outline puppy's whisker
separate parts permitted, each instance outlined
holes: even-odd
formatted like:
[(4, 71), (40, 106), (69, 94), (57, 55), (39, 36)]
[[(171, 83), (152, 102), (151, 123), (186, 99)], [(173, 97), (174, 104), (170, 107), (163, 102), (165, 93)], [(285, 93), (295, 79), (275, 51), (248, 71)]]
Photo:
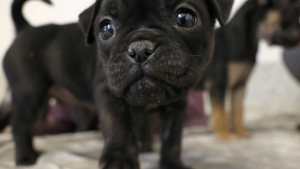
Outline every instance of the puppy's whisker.
[(179, 78), (180, 80), (183, 85), (183, 83), (182, 78), (180, 76)]
[(198, 74), (199, 77), (201, 77), (201, 76), (197, 70), (192, 67), (188, 66), (187, 65), (188, 68), (194, 71)]
[[(194, 65), (199, 69), (200, 69), (204, 71), (205, 71), (207, 70), (199, 66)], [(187, 63), (185, 62), (186, 65), (190, 67), (194, 67), (193, 66), (191, 66)], [(196, 68), (194, 68), (194, 69), (195, 69)]]
[(203, 57), (205, 55), (188, 55), (191, 57), (200, 56), (198, 57)]

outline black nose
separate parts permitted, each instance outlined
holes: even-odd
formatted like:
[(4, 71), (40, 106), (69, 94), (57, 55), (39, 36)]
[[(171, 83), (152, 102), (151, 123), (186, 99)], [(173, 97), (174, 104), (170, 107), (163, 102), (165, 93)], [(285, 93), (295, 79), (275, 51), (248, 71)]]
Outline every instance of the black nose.
[(152, 42), (145, 40), (143, 41), (137, 41), (131, 44), (128, 49), (129, 56), (134, 59), (137, 63), (143, 63), (148, 60), (151, 55), (155, 52), (155, 46)]

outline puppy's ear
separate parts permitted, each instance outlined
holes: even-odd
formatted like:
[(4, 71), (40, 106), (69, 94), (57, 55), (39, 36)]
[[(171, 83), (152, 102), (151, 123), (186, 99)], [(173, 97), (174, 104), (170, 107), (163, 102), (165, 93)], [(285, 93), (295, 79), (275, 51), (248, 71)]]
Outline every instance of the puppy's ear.
[(258, 5), (263, 6), (268, 4), (269, 2), (269, 0), (257, 0)]
[(210, 0), (213, 6), (214, 11), (217, 18), (217, 19), (222, 27), (224, 26), (229, 17), (233, 4), (234, 0)]
[(299, 1), (298, 2), (300, 1), (298, 0), (257, 0), (257, 4), (260, 6), (265, 6), (269, 5), (267, 6), (278, 9), (282, 9), (286, 7), (292, 3), (295, 2)]
[(86, 44), (89, 45), (93, 44), (95, 40), (94, 31), (94, 26), (95, 18), (96, 18), (99, 11), (100, 10), (101, 0), (97, 0), (95, 3), (95, 4), (88, 8), (79, 15), (79, 24), (83, 30), (85, 34), (86, 38)]

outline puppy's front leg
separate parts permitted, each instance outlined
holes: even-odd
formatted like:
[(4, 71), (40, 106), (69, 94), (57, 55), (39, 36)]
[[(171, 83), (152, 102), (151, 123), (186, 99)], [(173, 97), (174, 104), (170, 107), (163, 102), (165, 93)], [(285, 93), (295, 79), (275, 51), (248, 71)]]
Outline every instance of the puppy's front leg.
[(134, 129), (134, 114), (129, 105), (125, 101), (121, 99), (115, 98), (111, 96), (109, 91), (106, 91), (99, 94), (96, 100), (100, 114), (100, 122), (103, 133), (105, 140), (105, 144), (100, 161), (100, 169), (139, 169), (138, 154), (138, 149), (137, 142), (136, 133)]
[(181, 160), (181, 146), (182, 130), (185, 113), (186, 106), (186, 102), (185, 100), (181, 100), (179, 101), (171, 104), (162, 108), (160, 113), (161, 121), (161, 127), (160, 136), (162, 144), (161, 155), (160, 165), (160, 169), (187, 169), (189, 168), (184, 166)]

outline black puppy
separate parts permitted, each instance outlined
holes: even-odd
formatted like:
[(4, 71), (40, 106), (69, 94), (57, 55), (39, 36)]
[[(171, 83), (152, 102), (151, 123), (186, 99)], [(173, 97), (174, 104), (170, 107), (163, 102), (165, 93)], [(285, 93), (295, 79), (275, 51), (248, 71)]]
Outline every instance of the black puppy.
[(265, 18), (261, 25), (260, 26), (260, 37), (264, 39), (271, 45), (279, 45), (283, 46), (287, 48), (294, 47), (298, 45), (300, 40), (300, 1), (296, 0), (290, 0), (290, 4), (284, 8), (280, 10), (271, 10), (267, 13)]
[(12, 107), (11, 94), (10, 92), (7, 92), (6, 95), (5, 95), (3, 100), (0, 104), (0, 132), (2, 132), (5, 128), (10, 123)]
[[(204, 1), (192, 0), (173, 1), (165, 0), (121, 0), (98, 0), (93, 6), (80, 15), (80, 23), (86, 34), (86, 41), (90, 44), (97, 41), (98, 50), (91, 49), (87, 50), (82, 47), (84, 41), (74, 37), (79, 31), (77, 27), (69, 26), (55, 26), (50, 30), (44, 27), (34, 28), (28, 26), (21, 31), (4, 59), (4, 67), (13, 95), (13, 103), (15, 107), (13, 115), (13, 131), (16, 143), (18, 164), (31, 164), (35, 162), (37, 155), (32, 146), (32, 134), (30, 128), (34, 118), (47, 101), (47, 92), (50, 86), (57, 85), (67, 89), (79, 99), (89, 102), (96, 102), (101, 115), (100, 119), (106, 142), (100, 162), (100, 168), (106, 169), (139, 168), (137, 138), (138, 121), (136, 120), (140, 113), (144, 113), (156, 106), (161, 116), (161, 134), (162, 146), (160, 168), (167, 169), (180, 169), (185, 168), (181, 162), (180, 157), (182, 125), (186, 101), (185, 97), (189, 89), (197, 83), (210, 59), (213, 47), (213, 30), (216, 17), (223, 26), (229, 15), (233, 0), (208, 0)], [(29, 36), (35, 43), (45, 38), (53, 39), (45, 44), (33, 44), (28, 40)], [(72, 40), (72, 43), (67, 43), (65, 36)], [(71, 49), (71, 53), (63, 53), (67, 49)], [(98, 51), (98, 59), (92, 54)]]
[(97, 0), (93, 10), (89, 9), (80, 15), (80, 22), (86, 33), (86, 43), (91, 44), (96, 41), (99, 50), (98, 63), (95, 79), (94, 97), (100, 112), (100, 119), (105, 139), (105, 145), (100, 162), (100, 168), (106, 169), (115, 168), (139, 168), (136, 130), (136, 117), (138, 113), (146, 113), (149, 107), (157, 106), (160, 114), (161, 122), (161, 138), (162, 144), (160, 168), (165, 169), (179, 169), (186, 168), (180, 160), (182, 125), (186, 102), (186, 96), (189, 89), (197, 83), (210, 58), (213, 47), (213, 30), (216, 16), (223, 26), (229, 14), (233, 1), (227, 0), (187, 1), (151, 0), (135, 0), (131, 1), (127, 0), (118, 1), (114, 0)]
[[(12, 119), (13, 133), (15, 138), (17, 153), (16, 158), (17, 164), (25, 165), (34, 163), (38, 155), (32, 148), (32, 136), (35, 130), (32, 129), (37, 118), (39, 118), (41, 113), (48, 112), (48, 100), (53, 90), (53, 85), (63, 87), (72, 93), (79, 100), (89, 103), (93, 103), (93, 80), (96, 57), (95, 58), (96, 45), (87, 47), (84, 42), (85, 38), (80, 27), (77, 23), (62, 26), (58, 25), (49, 25), (33, 28), (24, 18), (21, 11), (22, 7), (26, 0), (14, 0), (12, 7), (12, 16), (17, 32), (17, 36), (10, 48), (7, 52), (3, 62), (4, 69), (12, 91), (13, 103)], [(88, 120), (82, 119), (82, 125)], [(42, 0), (45, 2), (50, 3), (50, 0)]]
[[(213, 60), (204, 76), (205, 82), (204, 86), (210, 93), (213, 114), (212, 119), (214, 130), (218, 138), (225, 140), (236, 139), (239, 137), (249, 137), (250, 133), (245, 130), (242, 125), (244, 96), (246, 83), (256, 61), (256, 55), (258, 47), (259, 38), (269, 39), (272, 43), (276, 43), (285, 46), (289, 43), (295, 44), (295, 39), (299, 39), (299, 32), (295, 31), (291, 28), (299, 29), (299, 14), (293, 13), (290, 11), (282, 11), (285, 7), (295, 5), (286, 0), (248, 0), (239, 10), (230, 22), (222, 29), (217, 29), (215, 39), (216, 43)], [(229, 126), (227, 126), (227, 119), (225, 113), (225, 94), (227, 89), (231, 94), (231, 114), (230, 121), (233, 129), (233, 133), (229, 132)], [(280, 22), (281, 17), (285, 28), (281, 30), (279, 24), (269, 24), (274, 17), (273, 13), (275, 13), (275, 22)], [(286, 17), (285, 15), (289, 15), (291, 17)], [(280, 42), (284, 40), (286, 42)]]

